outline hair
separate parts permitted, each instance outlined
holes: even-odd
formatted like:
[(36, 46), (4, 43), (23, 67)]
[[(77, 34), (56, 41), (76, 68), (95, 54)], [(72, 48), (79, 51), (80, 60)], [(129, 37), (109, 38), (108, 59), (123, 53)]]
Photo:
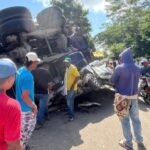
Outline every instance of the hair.
[(26, 55), (24, 64), (26, 67), (30, 67), (32, 65), (33, 61), (29, 61), (27, 56)]
[(49, 66), (49, 63), (47, 62), (41, 62), (43, 63), (39, 63), (38, 66), (38, 67), (42, 67), (46, 65)]

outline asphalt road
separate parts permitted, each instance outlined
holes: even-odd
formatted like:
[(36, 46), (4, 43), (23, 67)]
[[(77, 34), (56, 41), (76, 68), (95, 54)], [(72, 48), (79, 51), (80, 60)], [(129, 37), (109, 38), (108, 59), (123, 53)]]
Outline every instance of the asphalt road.
[[(83, 99), (91, 98), (94, 101), (101, 102), (101, 107), (97, 108), (90, 108), (88, 112), (76, 112), (76, 119), (72, 122), (68, 122), (67, 117), (64, 112), (56, 112), (50, 114), (51, 119), (45, 125), (41, 130), (35, 131), (30, 142), (31, 146), (31, 150), (124, 150), (118, 145), (118, 141), (122, 138), (122, 132), (120, 123), (117, 117), (114, 113), (113, 108), (113, 95), (114, 93), (108, 90), (100, 90), (102, 91), (94, 92), (89, 95), (81, 97)], [(142, 124), (142, 130), (144, 139), (144, 143), (146, 147), (146, 150), (150, 150), (150, 106), (147, 106), (143, 101), (139, 101), (140, 115), (141, 120)], [(138, 149), (136, 144), (134, 141), (134, 150), (141, 150), (143, 149)]]

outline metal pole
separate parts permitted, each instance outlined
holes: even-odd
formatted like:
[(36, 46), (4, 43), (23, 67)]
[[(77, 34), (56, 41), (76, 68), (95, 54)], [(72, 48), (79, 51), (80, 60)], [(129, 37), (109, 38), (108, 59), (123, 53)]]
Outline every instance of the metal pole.
[(53, 53), (50, 45), (47, 37), (45, 37), (45, 40), (48, 46), (48, 49), (50, 53), (51, 56), (52, 54)]

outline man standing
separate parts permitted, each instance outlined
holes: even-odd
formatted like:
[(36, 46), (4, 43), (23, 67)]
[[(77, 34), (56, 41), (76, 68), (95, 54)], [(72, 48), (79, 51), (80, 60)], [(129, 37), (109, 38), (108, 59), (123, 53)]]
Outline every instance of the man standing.
[(120, 56), (121, 62), (121, 64), (117, 66), (112, 76), (112, 82), (115, 86), (116, 90), (115, 105), (115, 109), (117, 113), (117, 114), (120, 118), (120, 122), (121, 121), (124, 138), (124, 140), (121, 140), (119, 143), (122, 147), (129, 150), (133, 150), (132, 137), (131, 129), (130, 124), (130, 119), (131, 119), (134, 131), (135, 138), (137, 143), (140, 148), (140, 146), (144, 146), (143, 143), (143, 138), (141, 134), (141, 123), (139, 119), (138, 98), (138, 84), (140, 76), (140, 68), (136, 65), (134, 64), (131, 49), (129, 48), (122, 52)]
[(22, 150), (21, 141), (20, 143), (21, 135), (21, 111), (19, 103), (15, 100), (6, 95), (6, 91), (12, 87), (14, 83), (15, 79), (15, 74), (16, 76), (17, 69), (14, 63), (9, 59), (0, 59), (0, 150)]
[(89, 63), (91, 60), (91, 51), (90, 53), (88, 42), (86, 37), (84, 36), (80, 27), (74, 27), (73, 29), (73, 33), (69, 38), (69, 45), (74, 48), (77, 49), (82, 52), (85, 57)]
[(141, 69), (142, 76), (145, 76), (150, 74), (150, 66), (148, 60), (144, 59), (141, 61), (141, 63), (143, 66)]
[(71, 63), (71, 58), (67, 57), (66, 57), (64, 61), (66, 68), (64, 83), (65, 96), (66, 94), (67, 96), (67, 103), (68, 109), (69, 121), (73, 121), (75, 116), (74, 111), (74, 101), (76, 92), (78, 87), (77, 83), (80, 76), (80, 75), (77, 68), (72, 64)]
[(44, 121), (49, 119), (48, 112), (48, 99), (49, 95), (48, 94), (52, 88), (50, 72), (49, 71), (49, 65), (45, 62), (46, 63), (42, 62), (44, 63), (39, 64), (38, 68), (34, 71), (33, 72), (34, 79), (35, 83), (35, 95), (38, 100), (39, 104), (37, 119), (37, 124), (36, 129), (41, 129), (39, 128), (43, 127)]
[(33, 77), (31, 71), (35, 70), (40, 59), (38, 58), (37, 54), (33, 52), (30, 52), (26, 54), (25, 62), (25, 66), (20, 68), (18, 71), (18, 74), (16, 78), (16, 98), (20, 104), (21, 105), (22, 115), (22, 140), (24, 148), (26, 150), (30, 149), (28, 145), (28, 141), (35, 127), (36, 121), (37, 108), (34, 102), (34, 82)]

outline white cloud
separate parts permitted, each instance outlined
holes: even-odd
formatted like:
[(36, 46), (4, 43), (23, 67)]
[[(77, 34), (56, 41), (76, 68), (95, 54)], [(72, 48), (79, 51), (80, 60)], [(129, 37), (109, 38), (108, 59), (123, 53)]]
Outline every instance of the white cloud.
[(100, 12), (105, 12), (106, 5), (109, 3), (104, 0), (80, 0), (82, 5), (86, 8), (90, 10), (92, 10), (96, 12), (102, 11)]
[[(78, 1), (83, 5), (84, 8), (97, 12), (101, 12), (99, 11), (104, 12), (105, 12), (106, 5), (109, 3), (104, 0), (75, 0)], [(35, 2), (41, 2), (43, 5), (45, 7), (49, 6), (50, 2), (50, 0), (32, 0)]]
[(41, 2), (42, 3), (44, 7), (48, 7), (50, 4), (50, 0), (31, 0), (34, 2)]

